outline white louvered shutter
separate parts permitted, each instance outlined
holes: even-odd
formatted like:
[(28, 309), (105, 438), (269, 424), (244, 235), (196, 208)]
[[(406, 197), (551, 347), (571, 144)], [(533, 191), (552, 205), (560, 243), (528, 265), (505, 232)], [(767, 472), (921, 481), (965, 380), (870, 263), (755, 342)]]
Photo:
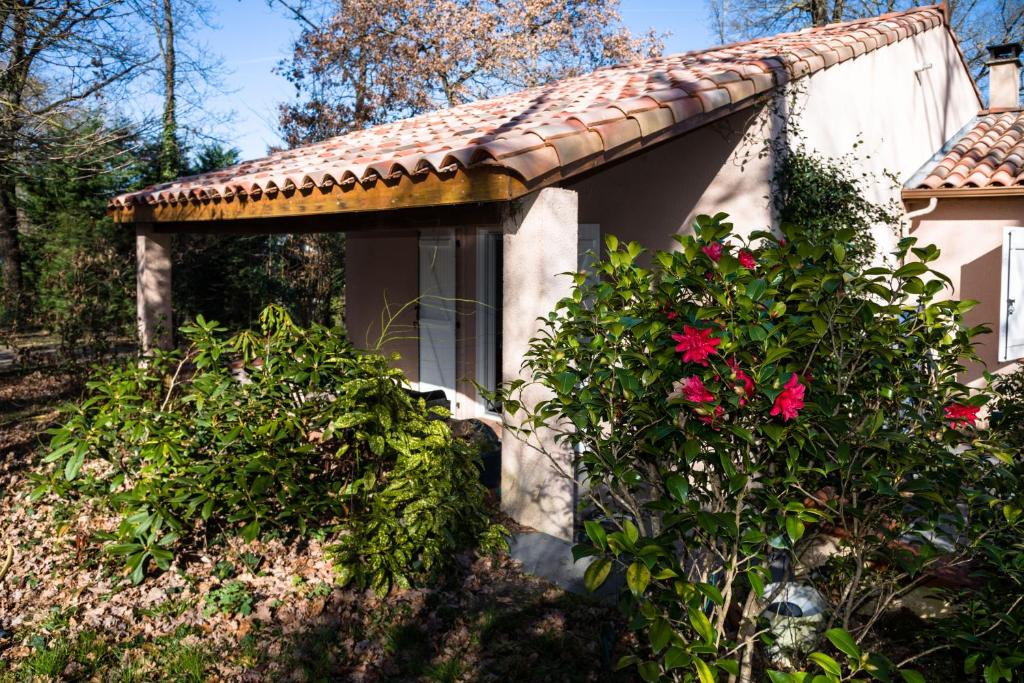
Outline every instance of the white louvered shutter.
[(1001, 279), (999, 362), (1013, 361), (1024, 357), (1024, 228), (1005, 228), (1004, 233)]
[(454, 411), (456, 365), (455, 256), (455, 235), (450, 230), (421, 234), (419, 241), (419, 353), (420, 391), (444, 390), (449, 400), (450, 408)]

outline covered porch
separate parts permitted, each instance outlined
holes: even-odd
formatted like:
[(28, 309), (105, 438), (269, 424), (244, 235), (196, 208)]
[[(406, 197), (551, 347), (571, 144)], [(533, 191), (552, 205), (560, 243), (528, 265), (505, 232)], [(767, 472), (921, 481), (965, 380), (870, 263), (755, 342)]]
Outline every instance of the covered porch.
[[(175, 234), (206, 232), (242, 235), (340, 231), (346, 233), (346, 290), (345, 323), (350, 340), (361, 348), (394, 355), (414, 391), (443, 391), (455, 419), (479, 419), (500, 429), (503, 419), (516, 420), (483, 394), (523, 375), (522, 359), (544, 316), (570, 291), (571, 279), (563, 274), (585, 267), (585, 254), (599, 250), (598, 226), (580, 224), (577, 192), (559, 188), (545, 188), (504, 199), (369, 210), (302, 212), (302, 195), (280, 204), (267, 198), (241, 199), (249, 210), (232, 214), (230, 202), (217, 203), (200, 212), (195, 202), (135, 208), (119, 218), (134, 225), (137, 237), (137, 293), (139, 337), (143, 350), (173, 346), (176, 321), (172, 296), (172, 239)], [(573, 537), (576, 483), (560, 474), (560, 468), (569, 469), (571, 454), (563, 453), (558, 463), (506, 432), (502, 441), (501, 508), (518, 522), (564, 539)], [(270, 208), (288, 209), (283, 215), (260, 215)], [(550, 435), (539, 435), (549, 450), (555, 451)], [(533, 403), (542, 396), (528, 391), (524, 398)]]

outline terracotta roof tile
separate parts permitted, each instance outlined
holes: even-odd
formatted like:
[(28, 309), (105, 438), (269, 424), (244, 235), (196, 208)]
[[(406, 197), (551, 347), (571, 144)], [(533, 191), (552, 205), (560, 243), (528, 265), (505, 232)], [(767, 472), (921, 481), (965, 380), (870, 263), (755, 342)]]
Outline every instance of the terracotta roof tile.
[[(369, 184), (396, 175), (446, 174), (480, 165), (504, 168), (528, 183), (585, 160), (626, 153), (651, 141), (682, 133), (706, 120), (704, 116), (746, 104), (770, 88), (943, 24), (943, 10), (934, 6), (750, 41), (600, 69), (592, 73), (484, 101), (475, 102), (355, 132), (199, 176), (183, 178), (112, 199), (111, 207), (193, 201), (220, 201), (239, 194), (274, 194), (291, 189)], [(970, 153), (959, 152), (958, 164), (939, 180), (947, 182), (958, 177), (981, 179)], [(1005, 182), (1007, 175), (1019, 182), (1020, 156), (1009, 166), (994, 158), (982, 173)], [(1008, 155), (1016, 146), (996, 147), (996, 140), (980, 142), (983, 132), (970, 139), (970, 145), (984, 144)]]
[(922, 176), (915, 176), (908, 189), (996, 188), (1003, 187), (1024, 186), (1024, 110), (1000, 113), (992, 113), (980, 116), (973, 126), (949, 147), (949, 151)]

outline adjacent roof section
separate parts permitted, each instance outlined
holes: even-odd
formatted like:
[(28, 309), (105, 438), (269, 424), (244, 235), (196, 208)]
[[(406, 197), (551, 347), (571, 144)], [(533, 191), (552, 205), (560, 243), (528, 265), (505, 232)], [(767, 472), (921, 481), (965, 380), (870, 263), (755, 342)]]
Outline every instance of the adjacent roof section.
[(978, 190), (977, 194), (1024, 189), (1024, 111), (981, 114), (971, 126), (948, 145), (945, 153), (932, 166), (913, 178), (904, 192), (904, 196), (923, 195), (937, 195)]
[[(944, 11), (937, 5), (700, 51), (678, 54), (610, 68), (506, 96), (480, 101), (332, 138), (211, 173), (154, 186), (111, 200), (111, 211), (120, 220), (206, 220), (278, 214), (265, 206), (285, 198), (319, 197), (316, 204), (301, 211), (326, 212), (409, 206), (415, 201), (440, 203), (509, 198), (680, 134), (758, 100), (758, 96), (789, 80), (813, 73), (944, 24)], [(408, 188), (390, 200), (363, 202), (369, 191), (399, 187)], [(411, 194), (417, 184), (431, 189), (426, 199)], [(453, 193), (443, 186), (454, 180), (464, 188)], [(506, 177), (507, 182), (495, 182), (495, 174)]]

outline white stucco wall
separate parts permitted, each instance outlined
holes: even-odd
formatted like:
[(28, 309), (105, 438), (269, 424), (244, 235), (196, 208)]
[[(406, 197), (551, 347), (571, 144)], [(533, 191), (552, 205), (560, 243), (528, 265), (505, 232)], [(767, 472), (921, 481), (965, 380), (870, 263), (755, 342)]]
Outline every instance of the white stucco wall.
[[(558, 188), (547, 188), (513, 203), (511, 213), (503, 226), (503, 341), (502, 374), (506, 384), (520, 378), (530, 380), (530, 371), (521, 367), (530, 341), (541, 329), (541, 321), (571, 290), (572, 279), (563, 274), (577, 269), (578, 201), (576, 193)], [(556, 443), (552, 432), (542, 428), (523, 441), (506, 432), (502, 444), (501, 508), (518, 522), (566, 540), (572, 539), (576, 488), (572, 473), (572, 454)], [(551, 395), (549, 391), (537, 385), (528, 385), (519, 398), (523, 405), (530, 408)], [(508, 422), (514, 425), (521, 415), (507, 415)]]

